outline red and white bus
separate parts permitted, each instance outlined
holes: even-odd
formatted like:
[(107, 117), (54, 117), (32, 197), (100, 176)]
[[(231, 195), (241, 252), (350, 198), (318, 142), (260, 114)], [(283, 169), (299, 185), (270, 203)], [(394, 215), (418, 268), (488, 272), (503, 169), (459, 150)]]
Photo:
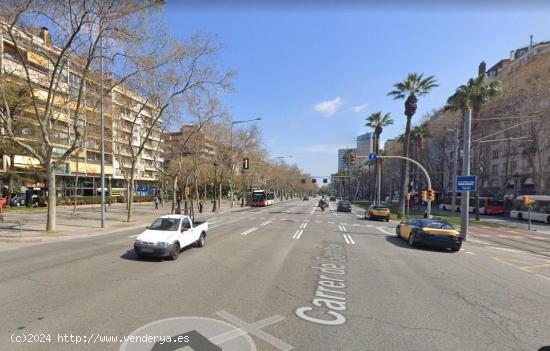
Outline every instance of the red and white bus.
[[(494, 214), (505, 214), (505, 205), (504, 200), (499, 200), (494, 198), (488, 197), (479, 197), (479, 208), (480, 214), (485, 214), (489, 215)], [(447, 197), (443, 199), (442, 198), (439, 208), (443, 210), (452, 210), (452, 206), (450, 197)], [(470, 194), (469, 207), (469, 213), (475, 213), (476, 202), (475, 198)], [(461, 196), (457, 194), (456, 201), (454, 212), (460, 212), (461, 206)]]
[(265, 190), (253, 190), (252, 195), (251, 207), (260, 207), (272, 205), (274, 204), (274, 194), (273, 192), (269, 192)]
[[(534, 202), (531, 206), (531, 220), (536, 221), (544, 222), (550, 224), (550, 195), (526, 195)], [(527, 220), (529, 217), (529, 207), (523, 204), (523, 196), (518, 196), (514, 202), (514, 207), (510, 213), (510, 217), (520, 219)]]

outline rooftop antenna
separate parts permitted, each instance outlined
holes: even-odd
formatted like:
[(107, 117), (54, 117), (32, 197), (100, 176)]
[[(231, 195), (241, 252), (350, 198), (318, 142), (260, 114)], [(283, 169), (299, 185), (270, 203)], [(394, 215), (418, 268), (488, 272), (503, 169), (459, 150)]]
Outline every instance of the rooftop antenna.
[(530, 35), (530, 43), (529, 48), (532, 48), (533, 44), (533, 35)]

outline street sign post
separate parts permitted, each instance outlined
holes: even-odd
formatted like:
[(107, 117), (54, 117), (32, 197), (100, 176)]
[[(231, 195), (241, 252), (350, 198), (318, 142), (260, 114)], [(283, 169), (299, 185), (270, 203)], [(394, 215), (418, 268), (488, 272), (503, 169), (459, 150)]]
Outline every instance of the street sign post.
[(375, 152), (371, 152), (370, 154), (369, 152), (368, 159), (368, 160), (373, 161), (375, 161), (377, 158), (377, 154)]
[(475, 176), (457, 176), (456, 179), (456, 187), (455, 191), (458, 192), (473, 191), (477, 191), (477, 177)]

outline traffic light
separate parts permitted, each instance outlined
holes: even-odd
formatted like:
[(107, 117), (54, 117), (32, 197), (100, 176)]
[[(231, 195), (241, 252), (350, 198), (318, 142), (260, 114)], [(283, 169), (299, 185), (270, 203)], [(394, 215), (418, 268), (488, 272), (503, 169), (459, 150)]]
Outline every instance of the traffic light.
[(245, 169), (249, 169), (249, 158), (243, 158), (243, 167), (241, 168)]
[(324, 184), (328, 183), (328, 179), (326, 178), (324, 178), (323, 181), (323, 183), (326, 183)]
[(428, 201), (428, 198), (427, 191), (423, 190), (425, 191), (421, 191), (421, 199), (426, 202)]
[(431, 201), (435, 201), (436, 191), (432, 189), (428, 189), (428, 199)]
[(526, 205), (530, 205), (534, 203), (534, 202), (535, 201), (528, 196), (523, 196), (523, 204)]
[(312, 183), (316, 183), (316, 179), (314, 178), (311, 179)]
[(356, 165), (356, 159), (357, 155), (354, 153), (350, 153), (350, 165)]

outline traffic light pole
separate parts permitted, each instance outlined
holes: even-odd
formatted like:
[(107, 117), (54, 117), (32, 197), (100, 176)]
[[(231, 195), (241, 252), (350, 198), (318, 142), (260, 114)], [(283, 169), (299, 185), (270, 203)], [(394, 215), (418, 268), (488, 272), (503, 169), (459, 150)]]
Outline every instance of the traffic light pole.
[[(431, 180), (427, 171), (420, 163), (410, 158), (402, 156), (377, 156), (377, 158), (395, 158), (408, 160), (418, 166), (422, 171), (426, 177), (429, 190), (430, 189), (432, 189), (431, 182)], [(428, 198), (427, 205), (427, 218), (431, 218), (431, 198)]]

